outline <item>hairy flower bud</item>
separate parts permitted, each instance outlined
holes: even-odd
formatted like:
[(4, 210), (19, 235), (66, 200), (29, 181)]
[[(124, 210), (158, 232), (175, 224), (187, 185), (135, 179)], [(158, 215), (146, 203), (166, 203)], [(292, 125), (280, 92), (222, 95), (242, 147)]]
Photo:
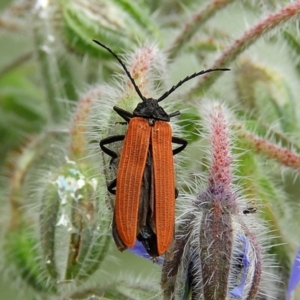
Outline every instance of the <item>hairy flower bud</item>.
[(60, 2), (57, 8), (57, 15), (61, 16), (60, 34), (64, 37), (63, 42), (77, 52), (85, 54), (89, 54), (97, 57), (102, 56), (110, 58), (108, 53), (99, 48), (92, 40), (95, 38), (108, 45), (115, 45), (116, 50), (127, 49), (133, 40), (144, 40), (146, 36), (154, 36), (158, 37), (158, 30), (155, 24), (151, 19), (148, 7), (141, 2), (138, 4), (128, 1), (121, 1), (117, 0), (113, 1), (87, 1), (66, 1)]
[(228, 194), (221, 188), (217, 189), (212, 189), (198, 196), (195, 205), (198, 211), (194, 217), (192, 244), (193, 257), (192, 262), (194, 267), (190, 271), (193, 276), (193, 294), (203, 294), (205, 299), (229, 299), (233, 298), (254, 299), (257, 294), (261, 277), (262, 266), (261, 257), (261, 249), (254, 235), (243, 221), (243, 216), (239, 217), (233, 210), (235, 200), (232, 195)]
[(51, 174), (48, 184), (43, 191), (40, 218), (40, 227), (41, 243), (43, 254), (43, 259), (46, 268), (50, 276), (57, 282), (79, 281), (86, 278), (94, 272), (102, 261), (108, 249), (108, 240), (110, 239), (108, 231), (109, 227), (109, 217), (103, 208), (103, 202), (100, 210), (101, 202), (96, 194), (98, 182), (96, 178), (89, 176), (85, 165), (69, 161), (62, 166), (59, 172)]
[[(79, 286), (82, 282), (87, 280), (99, 267), (107, 255), (111, 239), (109, 232), (110, 222), (110, 215), (105, 206), (105, 193), (101, 194), (101, 188), (104, 183), (104, 176), (97, 176), (91, 169), (91, 163), (86, 160), (71, 161), (67, 158), (60, 160), (56, 151), (54, 156), (56, 164), (49, 166), (51, 159), (44, 151), (51, 145), (60, 145), (59, 141), (43, 135), (28, 144), (19, 155), (14, 157), (13, 168), (13, 175), (8, 179), (9, 187), (8, 198), (11, 208), (11, 215), (10, 224), (5, 233), (3, 243), (3, 264), (11, 276), (15, 277), (18, 282), (25, 283), (41, 296), (45, 293), (60, 295), (71, 287)], [(29, 204), (26, 199), (31, 199)]]
[(194, 299), (210, 300), (215, 299), (221, 300), (238, 299), (255, 299), (262, 291), (261, 287), (263, 270), (263, 249), (258, 236), (263, 228), (256, 219), (243, 213), (243, 202), (239, 192), (233, 183), (234, 156), (231, 151), (232, 145), (228, 112), (223, 105), (216, 103), (202, 107), (203, 125), (206, 131), (210, 147), (208, 154), (209, 165), (208, 170), (209, 174), (205, 190), (196, 196), (191, 203), (190, 212), (182, 219), (176, 235), (173, 258), (170, 260), (166, 259), (163, 267), (162, 284), (165, 299), (186, 299), (190, 296)]

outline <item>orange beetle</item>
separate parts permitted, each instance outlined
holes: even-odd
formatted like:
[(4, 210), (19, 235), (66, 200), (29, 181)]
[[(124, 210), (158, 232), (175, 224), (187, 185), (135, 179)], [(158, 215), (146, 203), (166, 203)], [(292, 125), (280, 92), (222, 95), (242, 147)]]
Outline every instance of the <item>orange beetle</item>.
[[(230, 69), (211, 69), (193, 74), (180, 81), (168, 91), (163, 94), (159, 99), (147, 98), (143, 96), (131, 75), (119, 57), (110, 49), (98, 41), (93, 41), (111, 53), (120, 63), (133, 85), (142, 102), (138, 104), (132, 113), (115, 106), (114, 110), (129, 124), (125, 135), (111, 136), (100, 141), (100, 148), (114, 159), (118, 158), (118, 154), (105, 146), (124, 139), (117, 171), (117, 178), (108, 185), (108, 191), (116, 196), (115, 201), (113, 227), (113, 236), (117, 246), (121, 251), (129, 247), (133, 247), (137, 239), (141, 241), (150, 256), (155, 257), (164, 254), (172, 243), (175, 225), (175, 200), (177, 193), (175, 186), (175, 174), (173, 156), (183, 150), (187, 146), (187, 141), (181, 138), (172, 136), (172, 129), (168, 123), (172, 117), (179, 115), (179, 110), (168, 115), (158, 103), (163, 100), (185, 82), (197, 76), (214, 71), (226, 71)], [(179, 144), (178, 148), (172, 149), (172, 143)]]

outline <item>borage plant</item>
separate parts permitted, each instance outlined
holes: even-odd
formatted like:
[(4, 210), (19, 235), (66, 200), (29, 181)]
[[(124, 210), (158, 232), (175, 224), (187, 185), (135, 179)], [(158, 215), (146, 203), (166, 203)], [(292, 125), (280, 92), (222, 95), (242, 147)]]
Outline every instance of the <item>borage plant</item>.
[[(5, 296), (6, 289), (0, 292), (8, 299), (165, 299), (299, 299), (299, 253), (294, 257), (300, 244), (298, 190), (299, 151), (298, 92), (300, 44), (298, 40), (297, 19), (300, 13), (300, 1), (182, 1), (110, 1), (24, 1), (11, 2), (1, 11), (0, 20), (2, 61), (0, 65), (1, 163), (2, 169), (1, 192), (2, 196), (1, 223), (1, 264), (5, 282), (11, 283), (12, 291)], [(181, 111), (181, 115), (170, 121), (174, 135), (184, 137), (188, 142), (186, 149), (175, 157), (177, 187), (175, 237), (171, 247), (153, 263), (126, 252), (117, 253), (111, 234), (114, 197), (107, 192), (107, 184), (115, 178), (119, 159), (111, 161), (99, 148), (99, 141), (109, 136), (125, 134), (128, 125), (112, 110), (115, 105), (131, 112), (140, 101), (131, 82), (123, 71), (112, 62), (110, 54), (92, 42), (97, 39), (120, 55), (144, 97), (157, 97), (179, 80), (192, 73), (211, 68), (230, 68), (232, 72), (207, 74), (194, 80), (165, 100), (163, 106), (166, 111)], [(144, 246), (137, 242), (131, 251), (147, 258)], [(123, 145), (121, 140), (113, 145), (113, 152), (120, 153)]]

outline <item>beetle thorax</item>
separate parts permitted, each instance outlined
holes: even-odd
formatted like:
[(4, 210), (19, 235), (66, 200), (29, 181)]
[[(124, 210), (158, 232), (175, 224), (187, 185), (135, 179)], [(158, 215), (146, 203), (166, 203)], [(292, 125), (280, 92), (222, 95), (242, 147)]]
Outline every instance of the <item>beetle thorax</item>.
[(150, 98), (146, 98), (144, 101), (139, 103), (133, 112), (133, 115), (136, 116), (152, 119), (167, 121), (167, 122), (170, 121), (170, 117), (158, 103), (156, 99)]

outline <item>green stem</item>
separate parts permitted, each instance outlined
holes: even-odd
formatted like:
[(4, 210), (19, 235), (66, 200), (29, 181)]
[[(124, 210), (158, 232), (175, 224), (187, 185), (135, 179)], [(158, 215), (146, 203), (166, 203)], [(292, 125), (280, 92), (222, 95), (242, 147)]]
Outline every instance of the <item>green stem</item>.
[(33, 55), (33, 54), (31, 51), (24, 54), (23, 54), (15, 60), (14, 61), (10, 63), (5, 67), (1, 70), (0, 71), (0, 77), (4, 76), (5, 75), (11, 71), (17, 68), (21, 65), (27, 62), (32, 59)]
[[(43, 82), (46, 94), (46, 99), (50, 113), (50, 118), (53, 123), (57, 123), (62, 120), (63, 112), (63, 103), (57, 100), (62, 97), (62, 93), (60, 91), (61, 85), (60, 87), (59, 77), (57, 73), (56, 75), (57, 70), (55, 70), (57, 63), (53, 51), (54, 51), (53, 46), (49, 46), (49, 41), (46, 39), (51, 35), (51, 31), (47, 17), (46, 17), (41, 20), (39, 15), (42, 11), (37, 11), (35, 17), (35, 24), (33, 25), (33, 29), (34, 41), (38, 60), (40, 64), (41, 78)], [(46, 13), (46, 7), (42, 13)]]
[[(253, 27), (246, 31), (243, 36), (235, 40), (220, 56), (212, 65), (209, 69), (228, 67), (232, 61), (234, 61), (241, 53), (247, 49), (253, 44), (260, 38), (273, 29), (279, 25), (299, 15), (300, 13), (300, 1), (298, 0), (282, 8), (278, 11), (272, 14), (269, 14), (268, 16)], [(203, 76), (199, 78), (198, 82), (195, 88), (190, 91), (187, 97), (188, 98), (194, 97), (196, 95), (201, 95), (203, 91), (208, 89), (222, 74), (221, 72), (214, 72)]]
[(258, 137), (252, 133), (245, 130), (242, 125), (237, 125), (236, 128), (239, 129), (238, 136), (246, 142), (247, 142), (248, 146), (252, 148), (256, 153), (262, 154), (269, 158), (273, 159), (282, 165), (292, 168), (296, 170), (300, 170), (300, 155), (286, 148), (277, 145), (263, 138)]
[(185, 25), (183, 29), (179, 34), (172, 44), (168, 51), (169, 55), (169, 59), (173, 59), (179, 54), (182, 49), (192, 37), (196, 34), (198, 30), (203, 24), (221, 10), (220, 9), (225, 7), (236, 0), (214, 0), (205, 7), (191, 17), (191, 21)]

